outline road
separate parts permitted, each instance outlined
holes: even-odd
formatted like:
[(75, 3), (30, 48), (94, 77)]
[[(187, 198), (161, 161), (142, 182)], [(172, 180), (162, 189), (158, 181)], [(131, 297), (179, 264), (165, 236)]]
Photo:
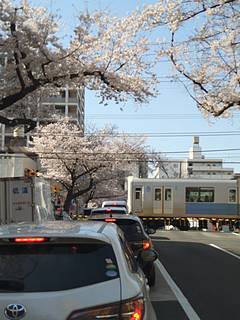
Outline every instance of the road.
[(155, 247), (159, 254), (159, 262), (157, 262), (157, 282), (155, 287), (151, 291), (151, 298), (159, 320), (188, 320), (227, 320), (240, 318), (239, 301), (240, 278), (239, 274), (240, 266), (240, 235), (230, 233), (208, 232), (188, 231), (184, 232), (180, 231), (158, 231), (153, 238)]

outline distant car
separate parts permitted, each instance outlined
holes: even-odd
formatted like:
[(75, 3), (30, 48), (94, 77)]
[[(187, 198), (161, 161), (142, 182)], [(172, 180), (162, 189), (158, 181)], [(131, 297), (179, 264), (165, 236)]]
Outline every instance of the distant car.
[[(132, 255), (132, 251), (128, 247), (121, 231), (116, 225), (100, 222), (77, 222), (55, 221), (50, 223), (34, 225), (28, 224), (9, 225), (0, 228), (0, 319), (17, 319), (36, 320), (49, 319), (53, 320), (102, 319), (122, 319), (157, 320), (149, 298), (149, 291), (145, 277)], [(155, 257), (142, 255), (141, 260), (155, 259)]]
[(110, 215), (115, 214), (113, 215), (118, 214), (124, 214), (124, 215), (128, 214), (128, 212), (126, 208), (124, 207), (101, 207), (103, 208), (98, 208), (92, 209), (90, 216), (90, 217), (95, 215), (104, 214)]
[(102, 206), (103, 207), (122, 207), (127, 209), (128, 210), (127, 202), (124, 200), (114, 200), (116, 201), (111, 200), (111, 202), (109, 199), (108, 201), (103, 201)]
[[(101, 220), (102, 221), (116, 223), (120, 228), (123, 232), (125, 237), (132, 249), (136, 257), (143, 251), (147, 250), (152, 249), (152, 242), (149, 236), (144, 229), (143, 225), (140, 218), (134, 215), (125, 215), (113, 214), (115, 215), (107, 214), (103, 215), (102, 213), (98, 215), (90, 216), (89, 219), (97, 221)], [(149, 285), (152, 286), (155, 284), (155, 268), (154, 261), (147, 262), (149, 263), (144, 262), (142, 268), (148, 280)], [(151, 228), (151, 233), (153, 233)]]

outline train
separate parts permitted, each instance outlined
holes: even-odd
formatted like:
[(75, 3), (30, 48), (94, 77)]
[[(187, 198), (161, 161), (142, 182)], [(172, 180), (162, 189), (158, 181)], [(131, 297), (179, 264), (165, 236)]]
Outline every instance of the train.
[(221, 229), (223, 226), (238, 227), (240, 215), (240, 206), (239, 202), (240, 196), (239, 191), (240, 179), (225, 180), (201, 179), (167, 179), (145, 178), (136, 178), (130, 175), (126, 180), (126, 186), (128, 206), (130, 212), (139, 216), (147, 227), (155, 228), (156, 229), (168, 225), (172, 225), (177, 227), (181, 230), (187, 230), (195, 225), (197, 229), (209, 228), (209, 224), (213, 228)]

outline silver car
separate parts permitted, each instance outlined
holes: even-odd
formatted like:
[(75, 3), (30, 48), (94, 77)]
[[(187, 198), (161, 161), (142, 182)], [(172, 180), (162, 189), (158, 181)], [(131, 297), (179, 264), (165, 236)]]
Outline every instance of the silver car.
[(47, 320), (92, 320), (96, 319), (127, 320), (157, 320), (149, 298), (149, 288), (146, 282), (146, 278), (133, 257), (132, 252), (128, 247), (121, 231), (116, 225), (102, 222), (74, 222), (57, 221), (37, 225), (23, 224), (0, 227), (0, 319)]
[(120, 214), (127, 215), (128, 213), (127, 209), (123, 207), (103, 207), (99, 208), (95, 208), (91, 210), (91, 214), (89, 215), (90, 217), (93, 216), (102, 214), (103, 216), (105, 214), (109, 215)]

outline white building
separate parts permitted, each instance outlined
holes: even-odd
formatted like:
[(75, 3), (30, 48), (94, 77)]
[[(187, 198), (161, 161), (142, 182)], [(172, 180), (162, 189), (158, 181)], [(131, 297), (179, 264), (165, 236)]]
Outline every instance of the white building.
[(42, 100), (38, 107), (41, 109), (42, 108), (49, 110), (48, 117), (44, 117), (40, 122), (43, 120), (50, 123), (53, 119), (53, 115), (57, 113), (62, 116), (70, 118), (75, 124), (79, 126), (79, 128), (84, 132), (85, 107), (85, 93), (84, 88), (73, 88), (66, 87), (61, 89), (59, 94), (47, 97)]
[(163, 160), (160, 166), (156, 170), (154, 176), (156, 178), (184, 178), (207, 179), (232, 179), (234, 175), (234, 171), (233, 168), (223, 168), (223, 161), (220, 159), (207, 159), (202, 153), (201, 148), (199, 144), (199, 137), (195, 136), (193, 139), (193, 143), (189, 151), (189, 155), (188, 159), (182, 160)]
[(0, 178), (13, 177), (20, 177), (24, 176), (25, 169), (30, 169), (35, 170), (37, 169), (37, 165), (36, 161), (35, 161), (28, 156), (23, 153), (2, 153), (4, 154), (0, 154)]
[[(30, 110), (26, 110), (26, 116), (37, 121), (38, 124), (43, 123), (47, 123), (55, 121), (54, 116), (56, 114), (70, 118), (82, 131), (84, 133), (85, 98), (84, 87), (78, 88), (72, 88), (66, 87), (61, 89), (56, 95), (52, 95), (44, 98), (35, 106), (37, 113), (33, 115), (30, 114)], [(35, 170), (37, 169), (37, 163), (25, 154), (25, 146), (29, 147), (30, 133), (26, 134), (24, 132), (24, 126), (21, 126), (13, 128), (0, 124), (0, 177), (16, 177), (24, 175), (24, 170), (27, 168)], [(0, 76), (7, 63), (7, 55), (4, 53), (0, 53)], [(0, 83), (5, 80), (0, 78)], [(42, 112), (43, 108), (45, 112)]]

